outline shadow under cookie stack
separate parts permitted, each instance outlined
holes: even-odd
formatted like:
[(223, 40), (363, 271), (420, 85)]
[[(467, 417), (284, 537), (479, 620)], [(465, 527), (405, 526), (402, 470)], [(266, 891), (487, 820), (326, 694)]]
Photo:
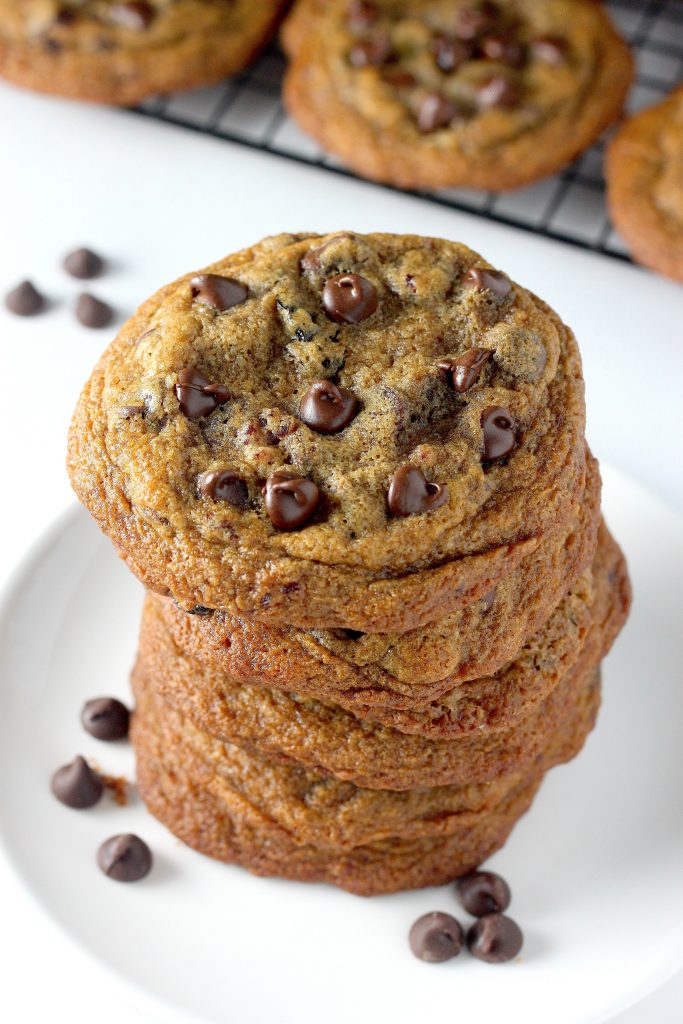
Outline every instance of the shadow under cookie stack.
[(140, 792), (151, 812), (186, 843), (203, 853), (263, 875), (327, 882), (367, 895), (447, 882), (477, 866), (504, 843), (517, 819), (528, 809), (547, 769), (575, 756), (594, 723), (600, 699), (600, 664), (628, 613), (629, 587), (623, 556), (600, 518), (600, 474), (584, 440), (583, 382), (574, 337), (548, 307), (461, 245), (416, 236), (279, 236), (168, 287), (141, 308), (103, 357), (81, 398), (71, 431), (69, 465), (76, 491), (147, 588), (133, 686), (136, 702), (132, 731)]

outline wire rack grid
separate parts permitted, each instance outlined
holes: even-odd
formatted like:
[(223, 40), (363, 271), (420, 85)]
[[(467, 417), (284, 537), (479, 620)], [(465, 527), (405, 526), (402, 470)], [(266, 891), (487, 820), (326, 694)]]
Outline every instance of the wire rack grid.
[[(284, 111), (281, 100), (281, 83), (285, 58), (273, 47), (244, 72), (213, 87), (150, 100), (135, 109), (137, 113), (166, 122), (343, 175), (351, 174), (332, 156), (323, 152), (314, 140), (304, 135)], [(603, 169), (604, 140), (599, 141), (558, 174), (517, 191), (501, 193), (476, 191), (459, 188), (417, 193), (425, 199), (621, 259), (629, 259), (627, 248), (610, 224), (606, 208)], [(637, 75), (626, 106), (633, 113), (658, 101), (683, 79), (683, 4), (678, 0), (610, 0), (608, 7), (615, 23), (634, 51)]]

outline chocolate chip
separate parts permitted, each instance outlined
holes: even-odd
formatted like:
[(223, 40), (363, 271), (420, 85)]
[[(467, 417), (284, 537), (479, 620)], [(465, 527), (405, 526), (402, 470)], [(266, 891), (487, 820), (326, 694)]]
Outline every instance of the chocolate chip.
[(52, 776), (51, 785), (52, 792), (60, 802), (74, 809), (84, 809), (92, 807), (99, 802), (103, 793), (104, 787), (100, 778), (89, 766), (82, 756), (77, 756), (73, 762), (58, 769)]
[(263, 490), (267, 514), (275, 527), (282, 530), (294, 530), (305, 524), (312, 516), (318, 504), (320, 496), (318, 488), (312, 480), (284, 471), (279, 471), (269, 477)]
[(379, 66), (388, 62), (392, 57), (392, 50), (390, 41), (387, 36), (378, 36), (378, 37), (354, 44), (348, 55), (349, 63), (354, 67)]
[(509, 906), (511, 897), (510, 890), (506, 882), (498, 875), (489, 871), (474, 871), (456, 880), (456, 893), (461, 904), (466, 911), (473, 916), (480, 917), (489, 914), (500, 914)]
[(411, 950), (416, 957), (426, 962), (435, 963), (446, 961), (458, 955), (462, 950), (464, 943), (464, 935), (462, 927), (456, 919), (444, 912), (431, 912), (420, 917), (412, 926), (409, 933), (409, 942)]
[(552, 65), (559, 65), (565, 62), (568, 54), (568, 45), (566, 39), (560, 37), (550, 36), (538, 38), (532, 41), (531, 45), (533, 56), (536, 58)]
[(492, 34), (484, 37), (480, 43), (480, 54), (487, 59), (517, 67), (524, 63), (525, 53), (524, 46), (510, 35)]
[(76, 303), (75, 312), (77, 318), (82, 325), (91, 328), (101, 328), (107, 326), (111, 321), (113, 316), (113, 312), (110, 306), (89, 293), (82, 293), (78, 298)]
[(63, 261), (64, 268), (70, 275), (79, 279), (90, 279), (96, 277), (102, 272), (104, 265), (103, 259), (93, 251), (86, 248), (81, 248), (68, 253)]
[(248, 504), (249, 494), (246, 482), (239, 474), (229, 468), (223, 470), (206, 472), (199, 477), (198, 484), (199, 491), (202, 497), (211, 499), (215, 501), (223, 501), (236, 507), (245, 508)]
[(512, 919), (501, 914), (494, 913), (479, 918), (468, 931), (467, 938), (468, 949), (473, 956), (489, 963), (502, 963), (510, 960), (517, 956), (523, 946), (523, 936), (519, 927)]
[(493, 350), (477, 347), (473, 347), (454, 359), (444, 360), (437, 363), (438, 368), (450, 373), (453, 389), (460, 394), (467, 392), (478, 380), (484, 367), (493, 355)]
[(212, 383), (194, 368), (180, 370), (175, 387), (175, 391), (181, 410), (186, 417), (192, 420), (207, 416), (219, 406), (229, 400), (230, 394), (224, 386)]
[(76, 13), (72, 10), (64, 5), (60, 5), (53, 18), (53, 23), (57, 25), (64, 26), (73, 24), (76, 20)]
[(344, 429), (354, 418), (359, 408), (359, 401), (350, 391), (339, 387), (328, 380), (321, 380), (312, 384), (302, 398), (299, 407), (299, 415), (303, 422), (313, 430), (323, 434), (335, 434)]
[(423, 133), (429, 133), (450, 124), (457, 114), (457, 110), (454, 104), (446, 97), (439, 93), (433, 92), (425, 95), (420, 103), (417, 114), (417, 123), (419, 130)]
[(109, 16), (114, 23), (124, 28), (136, 31), (140, 31), (146, 29), (152, 21), (154, 14), (153, 6), (143, 0), (129, 0), (129, 2), (111, 4)]
[(509, 294), (512, 288), (512, 284), (509, 278), (501, 272), (481, 267), (471, 267), (463, 277), (463, 286), (477, 291), (490, 290), (497, 298), (504, 298)]
[(88, 700), (84, 705), (81, 714), (81, 722), (86, 731), (95, 738), (106, 741), (113, 741), (125, 738), (128, 734), (130, 718), (130, 711), (121, 701), (110, 697), (104, 697)]
[(421, 470), (411, 465), (404, 465), (395, 472), (390, 483), (387, 495), (388, 510), (391, 517), (404, 517), (412, 514), (416, 514), (439, 508), (447, 499), (448, 495), (446, 487), (427, 481)]
[(30, 280), (25, 280), (7, 294), (5, 300), (5, 304), (8, 310), (18, 316), (32, 316), (38, 314), (45, 308), (46, 302), (44, 296), (38, 292)]
[(132, 882), (144, 878), (149, 872), (152, 866), (152, 854), (146, 843), (134, 834), (122, 834), (111, 837), (100, 846), (97, 855), (97, 861), (100, 868), (107, 877), (122, 882)]
[(346, 18), (347, 24), (353, 31), (361, 31), (370, 27), (377, 20), (379, 13), (376, 5), (365, 0), (353, 0), (348, 4)]
[(485, 462), (493, 462), (507, 456), (514, 448), (517, 442), (516, 427), (515, 423), (508, 411), (499, 406), (492, 406), (485, 409), (481, 415), (481, 425), (483, 430), (484, 458)]
[(477, 103), (482, 110), (495, 107), (512, 108), (520, 101), (520, 90), (516, 83), (506, 76), (501, 74), (492, 76), (479, 84), (476, 90)]
[(212, 274), (201, 274), (193, 277), (189, 283), (192, 296), (197, 302), (222, 312), (242, 303), (248, 298), (248, 289), (242, 284), (234, 279)]
[(212, 609), (202, 605), (196, 605), (191, 608), (187, 609), (187, 614), (194, 615), (203, 616), (207, 616), (212, 614)]
[(389, 85), (395, 88), (400, 89), (412, 88), (418, 83), (413, 75), (406, 71), (389, 69), (384, 72), (383, 77), (384, 81)]
[(432, 39), (431, 49), (439, 69), (445, 73), (451, 73), (472, 57), (473, 52), (472, 46), (463, 40), (455, 39), (441, 35), (437, 35)]
[(366, 319), (374, 313), (378, 306), (378, 297), (376, 287), (365, 278), (357, 274), (348, 273), (337, 275), (328, 279), (324, 287), (322, 298), (323, 307), (328, 317), (338, 323), (356, 324)]

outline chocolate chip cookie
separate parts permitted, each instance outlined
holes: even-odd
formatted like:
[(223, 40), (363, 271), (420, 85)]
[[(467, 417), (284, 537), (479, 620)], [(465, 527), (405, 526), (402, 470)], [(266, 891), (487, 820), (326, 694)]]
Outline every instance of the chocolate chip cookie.
[(169, 600), (164, 601), (164, 618), (177, 648), (190, 658), (211, 663), (232, 680), (266, 685), (329, 701), (351, 710), (373, 705), (381, 709), (411, 709), (441, 696), (463, 681), (495, 673), (518, 654), (523, 644), (545, 624), (552, 612), (591, 561), (595, 551), (600, 513), (600, 488), (596, 463), (591, 457), (586, 488), (571, 527), (554, 532), (483, 597), (423, 627), (404, 633), (361, 633), (351, 630), (305, 630), (261, 623), (225, 612), (202, 612), (189, 615)]
[(683, 85), (662, 102), (630, 118), (619, 131), (608, 148), (606, 164), (609, 208), (614, 225), (627, 242), (635, 259), (647, 266), (672, 278), (683, 281)]
[(554, 531), (571, 522), (586, 483), (583, 382), (577, 346), (571, 332), (545, 304), (466, 247), (448, 241), (414, 236), (345, 234), (279, 235), (168, 286), (143, 305), (104, 354), (80, 398), (70, 433), (68, 464), (74, 490), (143, 582), (189, 609), (219, 608), (268, 622), (307, 628), (388, 632), (414, 629), (482, 598)]
[(443, 786), (406, 793), (362, 789), (293, 764), (277, 764), (201, 735), (188, 720), (160, 701), (149, 681), (138, 675), (135, 680), (137, 707), (132, 730), (140, 792), (149, 810), (186, 843), (208, 856), (241, 865), (257, 875), (273, 875), (303, 881), (326, 881), (357, 894), (370, 895), (445, 883), (477, 866), (503, 844), (517, 819), (527, 810), (547, 769), (576, 755), (592, 726), (599, 701), (599, 674), (594, 670), (574, 699), (568, 714), (547, 737), (543, 749), (524, 773), (514, 771), (490, 785)]
[(306, 131), (359, 175), (403, 187), (469, 186), (496, 190), (516, 188), (555, 172), (588, 147), (620, 113), (632, 76), (632, 57), (602, 7), (591, 0), (378, 0), (299, 0), (283, 31), (283, 39), (291, 61), (284, 84), (285, 106)]
[(210, 84), (245, 67), (270, 37), (286, 0), (133, 0), (0, 0), (0, 76), (21, 86), (78, 99), (123, 105), (135, 103), (151, 94)]
[(604, 528), (592, 580), (580, 580), (537, 637), (524, 646), (517, 659), (493, 677), (460, 685), (429, 706), (410, 711), (370, 709), (365, 720), (334, 705), (281, 690), (235, 682), (176, 647), (165, 621), (163, 598), (150, 596), (145, 604), (138, 659), (133, 678), (134, 687), (153, 685), (166, 702), (195, 722), (197, 729), (275, 760), (327, 771), (341, 780), (376, 789), (402, 790), (417, 787), (489, 782), (508, 772), (526, 770), (543, 750), (550, 734), (572, 713), (578, 694), (612, 643), (625, 618), (630, 598), (623, 556)]

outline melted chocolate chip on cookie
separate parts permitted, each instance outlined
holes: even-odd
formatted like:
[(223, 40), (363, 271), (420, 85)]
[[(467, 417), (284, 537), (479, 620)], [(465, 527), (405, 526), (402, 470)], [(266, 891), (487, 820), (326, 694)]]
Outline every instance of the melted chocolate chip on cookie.
[(370, 317), (376, 310), (378, 306), (378, 297), (376, 287), (365, 278), (357, 274), (349, 273), (337, 275), (328, 279), (324, 288), (322, 298), (323, 307), (328, 317), (338, 323), (356, 324)]
[(230, 393), (223, 385), (212, 383), (194, 368), (180, 370), (175, 387), (175, 392), (182, 412), (189, 419), (193, 420), (207, 416), (220, 405), (228, 401), (230, 397)]
[(266, 510), (271, 521), (276, 528), (287, 531), (295, 530), (302, 526), (311, 518), (319, 503), (320, 493), (315, 483), (309, 479), (284, 471), (279, 471), (269, 477), (263, 490)]
[(454, 359), (443, 360), (437, 363), (437, 367), (451, 374), (452, 385), (455, 391), (461, 394), (467, 392), (478, 380), (483, 369), (493, 355), (493, 350), (477, 347), (473, 347)]
[(200, 476), (198, 482), (198, 489), (202, 497), (225, 502), (236, 507), (247, 508), (249, 497), (247, 485), (243, 478), (233, 470), (229, 469), (205, 472)]
[(468, 270), (463, 279), (463, 285), (476, 291), (490, 290), (497, 298), (504, 298), (509, 294), (512, 288), (512, 284), (509, 278), (501, 272), (481, 267), (473, 267)]
[(484, 452), (484, 460), (490, 463), (504, 458), (513, 450), (517, 442), (516, 424), (507, 410), (499, 406), (490, 406), (483, 411), (481, 417), (481, 424), (483, 432)]
[(352, 392), (339, 387), (329, 380), (325, 379), (312, 384), (300, 401), (299, 414), (304, 423), (312, 429), (322, 434), (335, 434), (347, 427), (358, 411), (359, 402)]
[(446, 502), (448, 495), (447, 490), (444, 486), (427, 481), (421, 470), (414, 466), (404, 465), (394, 473), (387, 494), (387, 503), (390, 516), (394, 518), (404, 517), (425, 512), (439, 508)]
[(190, 279), (190, 288), (192, 296), (198, 303), (220, 311), (225, 311), (244, 302), (248, 296), (248, 289), (242, 284), (234, 279), (212, 274), (200, 274)]
[(451, 101), (440, 93), (433, 92), (426, 95), (422, 100), (418, 109), (417, 122), (420, 132), (429, 133), (450, 124), (457, 114), (457, 109)]

